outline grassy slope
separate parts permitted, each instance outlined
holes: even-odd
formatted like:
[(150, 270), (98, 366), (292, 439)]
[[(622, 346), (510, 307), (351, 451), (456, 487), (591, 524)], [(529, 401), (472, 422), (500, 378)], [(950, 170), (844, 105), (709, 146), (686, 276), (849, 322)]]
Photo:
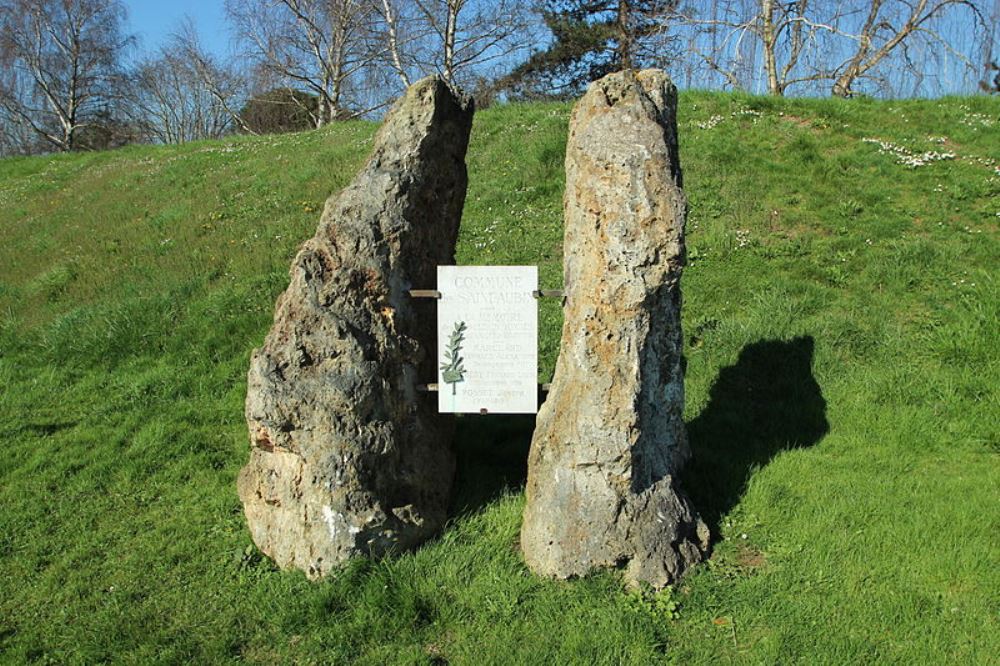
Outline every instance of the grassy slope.
[[(276, 570), (252, 548), (235, 491), (235, 475), (248, 455), (242, 409), (248, 353), (262, 338), (297, 244), (312, 233), (323, 199), (350, 179), (370, 146), (371, 124), (344, 124), (314, 133), (82, 155), (0, 161), (0, 483), (0, 660), (52, 662), (302, 661), (450, 662), (627, 662), (984, 663), (1000, 652), (999, 361), (1000, 173), (980, 159), (1000, 155), (1000, 100), (979, 98), (936, 102), (782, 101), (708, 94), (683, 95), (680, 128), (687, 189), (691, 262), (684, 279), (689, 427), (696, 455), (684, 481), (720, 538), (711, 560), (669, 595), (626, 594), (613, 572), (574, 582), (547, 582), (527, 574), (516, 547), (530, 418), (461, 419), (455, 520), (441, 537), (419, 551), (376, 563), (360, 561), (319, 585)], [(477, 117), (469, 159), (471, 183), (459, 248), (459, 263), (539, 263), (544, 287), (560, 286), (562, 165), (567, 105), (492, 108)], [(915, 150), (952, 150), (960, 157), (909, 170), (861, 138), (887, 139)], [(559, 309), (549, 303), (541, 313), (542, 374), (550, 374), (558, 341)]]

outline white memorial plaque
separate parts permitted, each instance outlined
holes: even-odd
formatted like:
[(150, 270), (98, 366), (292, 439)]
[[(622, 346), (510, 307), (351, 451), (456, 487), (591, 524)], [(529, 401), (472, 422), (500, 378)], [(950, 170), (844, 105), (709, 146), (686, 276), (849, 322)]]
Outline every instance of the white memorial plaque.
[(538, 285), (537, 266), (438, 266), (437, 271), (437, 289), (441, 294), (437, 307), (438, 347), (438, 400), (440, 413), (537, 413), (537, 302), (533, 294)]

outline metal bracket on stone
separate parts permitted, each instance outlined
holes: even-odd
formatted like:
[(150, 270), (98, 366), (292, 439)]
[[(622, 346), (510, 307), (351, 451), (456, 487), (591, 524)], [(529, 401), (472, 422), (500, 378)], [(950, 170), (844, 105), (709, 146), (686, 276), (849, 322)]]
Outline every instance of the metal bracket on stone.
[(442, 293), (437, 290), (409, 289), (408, 294), (414, 298), (428, 298), (439, 299), (442, 297)]
[[(439, 384), (435, 383), (429, 383), (425, 384), (417, 384), (415, 389), (419, 392), (435, 392), (439, 391)], [(544, 392), (549, 392), (551, 385), (550, 383), (539, 384), (540, 389)]]
[[(443, 293), (438, 290), (424, 289), (409, 289), (408, 294), (413, 298), (429, 298), (440, 299)], [(531, 295), (536, 299), (545, 298), (565, 298), (564, 290), (534, 290)]]

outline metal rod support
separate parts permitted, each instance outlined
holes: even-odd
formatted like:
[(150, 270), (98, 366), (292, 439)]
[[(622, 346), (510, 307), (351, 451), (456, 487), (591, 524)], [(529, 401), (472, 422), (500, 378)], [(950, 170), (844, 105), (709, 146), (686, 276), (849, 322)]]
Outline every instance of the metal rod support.
[[(416, 390), (419, 392), (435, 392), (439, 391), (439, 384), (435, 383), (429, 383), (427, 384), (420, 384), (416, 385)], [(548, 392), (551, 387), (551, 383), (539, 384), (540, 389), (544, 392)]]
[[(424, 289), (412, 289), (407, 291), (412, 298), (429, 298), (440, 299), (443, 293), (438, 290)], [(535, 298), (564, 298), (564, 290), (534, 290), (531, 295)]]

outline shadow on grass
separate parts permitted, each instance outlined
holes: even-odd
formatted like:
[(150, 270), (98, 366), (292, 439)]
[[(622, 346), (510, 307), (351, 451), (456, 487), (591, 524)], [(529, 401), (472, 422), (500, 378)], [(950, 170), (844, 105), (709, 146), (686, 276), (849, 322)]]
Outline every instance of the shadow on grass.
[[(767, 464), (780, 450), (813, 446), (830, 430), (825, 415), (826, 403), (812, 372), (814, 338), (801, 337), (787, 341), (767, 340), (745, 346), (735, 365), (722, 369), (710, 392), (709, 403), (688, 426), (693, 456), (682, 474), (682, 485), (713, 532), (713, 540), (719, 533), (719, 521), (739, 500), (753, 470)], [(459, 416), (454, 439), (457, 461), (451, 516), (462, 516), (479, 510), (507, 490), (521, 490), (527, 478), (527, 458), (535, 422), (535, 415)]]
[(687, 427), (693, 455), (682, 475), (682, 485), (711, 529), (714, 541), (719, 535), (719, 520), (738, 502), (753, 471), (767, 464), (779, 451), (815, 445), (830, 429), (825, 415), (826, 403), (812, 372), (814, 341), (813, 337), (801, 337), (787, 341), (767, 340), (745, 346), (736, 363), (722, 370), (710, 391), (708, 404)]
[(527, 477), (527, 458), (535, 423), (535, 414), (520, 415), (467, 415), (458, 417), (454, 441), (457, 464), (451, 516), (459, 516), (477, 511), (508, 489), (517, 490), (523, 488)]

